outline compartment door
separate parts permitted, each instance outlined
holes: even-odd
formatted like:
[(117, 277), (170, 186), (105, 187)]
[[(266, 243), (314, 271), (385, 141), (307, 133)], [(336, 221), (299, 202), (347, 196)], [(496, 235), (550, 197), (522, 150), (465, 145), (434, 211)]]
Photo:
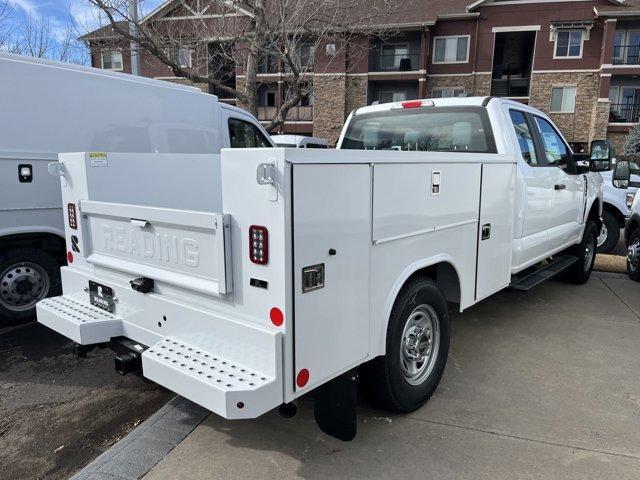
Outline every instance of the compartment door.
[(476, 282), (476, 302), (502, 289), (509, 285), (511, 276), (515, 178), (516, 164), (485, 164), (482, 166), (480, 208), (480, 218), (478, 236), (478, 252)]
[[(369, 261), (371, 242), (371, 182), (369, 165), (297, 165), (293, 166), (293, 213), (295, 326), (295, 365), (294, 382), (304, 368), (309, 372), (309, 379), (304, 389), (308, 389), (356, 364), (369, 354), (369, 284), (370, 280)], [(303, 293), (303, 282), (306, 286)]]

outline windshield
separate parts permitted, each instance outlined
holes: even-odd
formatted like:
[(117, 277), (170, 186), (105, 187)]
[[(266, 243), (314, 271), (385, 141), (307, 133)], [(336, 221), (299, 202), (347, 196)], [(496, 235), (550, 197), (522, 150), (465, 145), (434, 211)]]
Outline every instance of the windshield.
[(350, 122), (342, 143), (342, 149), (417, 151), (436, 151), (451, 152), (456, 151), (490, 153), (496, 153), (495, 145), (486, 110), (480, 107), (425, 107), (417, 109), (389, 110), (354, 116)]

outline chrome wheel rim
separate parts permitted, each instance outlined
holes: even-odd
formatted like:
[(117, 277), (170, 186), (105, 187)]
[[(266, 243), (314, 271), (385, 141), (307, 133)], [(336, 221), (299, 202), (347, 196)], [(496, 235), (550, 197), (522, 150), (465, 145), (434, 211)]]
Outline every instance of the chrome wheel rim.
[(40, 266), (31, 262), (21, 262), (10, 266), (0, 273), (0, 305), (11, 311), (23, 311), (31, 309), (40, 300), (46, 297), (49, 290), (49, 278), (45, 270)]
[(598, 237), (597, 241), (597, 245), (598, 249), (600, 247), (606, 242), (608, 234), (608, 230), (605, 224), (603, 222), (602, 228)]
[(403, 376), (408, 384), (416, 386), (422, 384), (430, 375), (434, 369), (439, 349), (440, 338), (439, 317), (431, 306), (425, 304), (417, 307), (410, 314), (403, 330), (400, 353)]
[(591, 267), (592, 261), (593, 263), (596, 247), (596, 241), (594, 236), (590, 236), (585, 247), (584, 264), (584, 271), (587, 272)]
[(632, 243), (628, 246), (627, 258), (627, 262), (629, 266), (630, 270), (634, 272), (637, 271), (640, 266), (640, 239), (634, 238)]

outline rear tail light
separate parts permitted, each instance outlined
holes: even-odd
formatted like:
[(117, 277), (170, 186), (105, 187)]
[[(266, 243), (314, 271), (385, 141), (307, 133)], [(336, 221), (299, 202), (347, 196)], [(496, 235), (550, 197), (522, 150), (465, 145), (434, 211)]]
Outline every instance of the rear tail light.
[(68, 223), (70, 228), (73, 229), (77, 229), (77, 216), (76, 207), (75, 203), (69, 203), (67, 209), (68, 207)]
[(268, 263), (268, 256), (269, 252), (268, 247), (268, 231), (266, 227), (253, 225), (249, 229), (249, 254), (251, 262), (257, 264), (264, 265)]
[(434, 102), (430, 100), (411, 100), (409, 101), (405, 101), (395, 105), (393, 108), (398, 108), (407, 109), (424, 107), (429, 106), (434, 106)]

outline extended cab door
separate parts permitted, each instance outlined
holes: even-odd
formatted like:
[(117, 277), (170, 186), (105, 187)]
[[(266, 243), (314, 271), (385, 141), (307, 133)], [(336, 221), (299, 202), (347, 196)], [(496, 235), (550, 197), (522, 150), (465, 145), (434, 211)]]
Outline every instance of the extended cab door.
[(225, 109), (221, 109), (221, 124), (222, 126), (221, 131), (222, 135), (221, 144), (226, 148), (266, 148), (273, 147), (273, 145), (264, 131), (255, 123), (251, 117), (240, 114), (233, 111), (227, 114)]
[(557, 174), (556, 167), (547, 165), (538, 144), (533, 120), (527, 112), (509, 106), (508, 113), (514, 128), (517, 146), (522, 158), (518, 163), (521, 177), (520, 184), (522, 202), (517, 214), (518, 220), (514, 234), (514, 266), (524, 265), (536, 259), (545, 253), (548, 247), (547, 240), (547, 233), (549, 226), (549, 220), (553, 199), (553, 186)]
[(549, 219), (548, 234), (548, 251), (556, 250), (574, 243), (581, 233), (586, 190), (584, 175), (571, 174), (571, 150), (552, 124), (547, 120), (539, 116), (532, 115), (536, 126), (536, 131), (545, 160), (552, 171), (550, 188), (552, 200), (552, 207), (548, 215)]

